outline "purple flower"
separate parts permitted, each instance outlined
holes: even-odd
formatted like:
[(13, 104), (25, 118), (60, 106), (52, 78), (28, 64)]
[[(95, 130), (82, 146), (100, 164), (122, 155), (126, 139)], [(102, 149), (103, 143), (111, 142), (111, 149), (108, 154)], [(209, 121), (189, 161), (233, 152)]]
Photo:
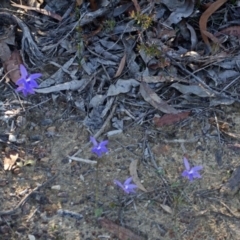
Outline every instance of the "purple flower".
[(201, 176), (198, 172), (198, 171), (203, 169), (203, 167), (201, 166), (197, 166), (190, 168), (189, 162), (188, 162), (187, 158), (183, 157), (185, 158), (183, 159), (186, 170), (183, 171), (182, 176), (185, 177), (186, 177), (191, 181), (195, 178), (201, 178)]
[(129, 177), (123, 184), (117, 180), (114, 180), (114, 183), (118, 186), (123, 189), (124, 192), (128, 194), (131, 193), (135, 193), (135, 188), (137, 188), (137, 185), (133, 184), (130, 184), (131, 180), (132, 182), (132, 177)]
[(108, 143), (107, 139), (106, 141), (101, 141), (103, 142), (98, 143), (94, 137), (90, 137), (90, 141), (93, 143), (92, 152), (96, 154), (99, 157), (103, 156), (101, 155), (108, 152), (108, 150), (106, 146)]
[(19, 87), (15, 90), (18, 91), (22, 91), (23, 95), (26, 96), (28, 95), (26, 94), (34, 94), (34, 88), (37, 88), (38, 86), (37, 82), (34, 80), (42, 76), (42, 74), (38, 73), (33, 74), (29, 75), (25, 67), (21, 63), (20, 67), (21, 77), (16, 83)]

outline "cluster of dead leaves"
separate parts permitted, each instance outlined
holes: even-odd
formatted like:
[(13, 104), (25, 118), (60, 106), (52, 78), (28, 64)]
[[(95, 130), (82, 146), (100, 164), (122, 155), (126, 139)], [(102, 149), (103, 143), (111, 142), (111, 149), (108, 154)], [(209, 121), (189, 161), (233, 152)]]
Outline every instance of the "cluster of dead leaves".
[(15, 82), (19, 79), (21, 75), (20, 76), (19, 66), (22, 62), (20, 54), (18, 50), (11, 51), (9, 45), (15, 46), (15, 29), (13, 26), (9, 28), (5, 27), (5, 32), (4, 36), (1, 37), (0, 42), (0, 59), (3, 64), (5, 73), (6, 73), (9, 78), (14, 82)]

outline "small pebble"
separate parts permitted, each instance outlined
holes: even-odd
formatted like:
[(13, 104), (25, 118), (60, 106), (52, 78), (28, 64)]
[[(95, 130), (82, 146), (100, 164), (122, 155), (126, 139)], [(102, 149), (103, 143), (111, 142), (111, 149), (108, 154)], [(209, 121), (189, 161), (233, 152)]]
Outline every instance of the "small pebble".
[(76, 219), (79, 220), (83, 218), (83, 215), (76, 212), (69, 211), (67, 210), (59, 209), (57, 212), (57, 214), (63, 217), (71, 217)]
[(29, 234), (28, 237), (29, 240), (35, 240), (36, 239), (34, 235)]
[(32, 135), (31, 137), (30, 135), (30, 140), (33, 141), (38, 141), (42, 140), (42, 137), (39, 135)]
[(56, 190), (60, 190), (61, 188), (61, 186), (59, 185), (55, 185), (51, 187), (51, 189)]
[(50, 125), (54, 122), (50, 119), (45, 119), (41, 121), (41, 125), (44, 126)]

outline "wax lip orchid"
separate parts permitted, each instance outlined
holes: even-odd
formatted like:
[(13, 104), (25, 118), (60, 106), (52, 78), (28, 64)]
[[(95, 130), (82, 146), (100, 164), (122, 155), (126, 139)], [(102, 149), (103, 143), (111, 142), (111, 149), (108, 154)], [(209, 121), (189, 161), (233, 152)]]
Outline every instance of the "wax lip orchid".
[(190, 165), (187, 159), (187, 158), (184, 157), (183, 159), (184, 163), (186, 169), (183, 171), (182, 176), (187, 178), (191, 181), (195, 178), (201, 178), (201, 175), (197, 172), (203, 169), (203, 167), (201, 166), (197, 166), (190, 168)]
[(101, 157), (103, 154), (108, 152), (108, 150), (106, 146), (108, 143), (108, 141), (106, 140), (99, 143), (97, 141), (94, 137), (90, 137), (90, 141), (91, 141), (93, 145), (92, 149), (92, 153), (94, 153), (99, 157)]
[(114, 183), (121, 188), (122, 188), (123, 191), (128, 194), (131, 193), (135, 193), (135, 188), (136, 190), (137, 186), (138, 185), (132, 184), (131, 185), (132, 177), (129, 177), (123, 184), (119, 181), (118, 180), (114, 180)]
[(16, 85), (18, 85), (18, 89), (17, 87), (16, 91), (22, 91), (23, 95), (26, 96), (29, 94), (34, 94), (34, 88), (37, 88), (38, 86), (37, 82), (34, 80), (42, 76), (42, 74), (38, 73), (33, 74), (29, 74), (26, 69), (24, 65), (21, 64), (20, 67), (21, 78), (17, 80)]

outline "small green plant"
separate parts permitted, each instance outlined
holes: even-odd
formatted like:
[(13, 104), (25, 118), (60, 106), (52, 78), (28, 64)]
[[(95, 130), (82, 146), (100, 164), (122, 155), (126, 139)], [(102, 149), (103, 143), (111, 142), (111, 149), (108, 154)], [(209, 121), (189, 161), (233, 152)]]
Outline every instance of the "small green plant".
[(115, 20), (108, 20), (104, 21), (104, 27), (107, 32), (109, 32), (113, 31), (113, 30), (116, 25), (116, 24)]
[(97, 218), (101, 216), (103, 212), (103, 209), (101, 208), (95, 208), (94, 213), (95, 217)]
[(144, 44), (141, 44), (137, 46), (138, 51), (142, 50), (143, 51), (147, 54), (146, 55), (153, 57), (161, 57), (161, 52), (157, 47), (157, 45), (153, 45), (155, 44), (148, 46)]
[(133, 12), (135, 11), (131, 12), (131, 18), (133, 18), (137, 23), (138, 24), (145, 30), (149, 28), (151, 26), (153, 19), (152, 21), (152, 17), (145, 14), (142, 14), (138, 12)]

